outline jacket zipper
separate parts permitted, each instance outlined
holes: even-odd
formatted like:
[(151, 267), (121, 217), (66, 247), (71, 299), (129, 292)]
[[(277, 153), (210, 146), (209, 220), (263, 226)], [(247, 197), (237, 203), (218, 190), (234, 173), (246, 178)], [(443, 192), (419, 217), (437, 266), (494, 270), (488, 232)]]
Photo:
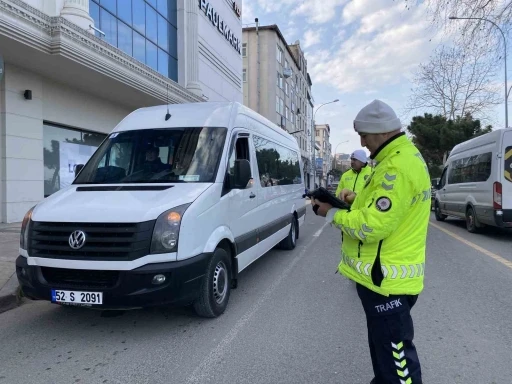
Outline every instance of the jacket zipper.
[(359, 173), (358, 172), (355, 180), (354, 185), (352, 190), (355, 192), (355, 190), (357, 182), (360, 172)]

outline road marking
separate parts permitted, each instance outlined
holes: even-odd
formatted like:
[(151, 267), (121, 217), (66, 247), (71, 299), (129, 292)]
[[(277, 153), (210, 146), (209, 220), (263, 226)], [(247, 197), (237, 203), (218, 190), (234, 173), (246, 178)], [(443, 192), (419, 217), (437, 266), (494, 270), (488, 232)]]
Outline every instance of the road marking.
[(325, 223), (318, 231), (313, 234), (313, 237), (319, 237), (325, 228), (329, 223)]
[(477, 245), (472, 242), (465, 239), (449, 230), (448, 230), (437, 224), (430, 222), (430, 225), (445, 233), (454, 238), (476, 250), (497, 261), (511, 269), (512, 269), (512, 262), (486, 249)]
[(225, 353), (229, 351), (229, 346), (264, 303), (267, 301), (282, 282), (290, 273), (295, 266), (299, 262), (315, 243), (318, 238), (328, 223), (326, 223), (313, 235), (316, 238), (306, 244), (298, 255), (266, 291), (247, 313), (242, 317), (236, 323), (230, 331), (210, 353), (185, 381), (188, 383), (198, 383), (202, 382), (210, 376), (215, 368), (222, 360)]

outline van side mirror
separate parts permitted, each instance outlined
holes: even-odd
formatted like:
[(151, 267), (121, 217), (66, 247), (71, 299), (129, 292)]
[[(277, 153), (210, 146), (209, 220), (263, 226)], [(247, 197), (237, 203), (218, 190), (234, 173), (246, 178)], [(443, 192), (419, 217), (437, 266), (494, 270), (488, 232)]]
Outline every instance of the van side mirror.
[(85, 164), (77, 164), (75, 167), (75, 178), (76, 178), (79, 172), (83, 169), (84, 165)]
[(234, 182), (233, 189), (245, 189), (252, 178), (251, 168), (249, 160), (244, 159), (235, 160), (234, 169)]

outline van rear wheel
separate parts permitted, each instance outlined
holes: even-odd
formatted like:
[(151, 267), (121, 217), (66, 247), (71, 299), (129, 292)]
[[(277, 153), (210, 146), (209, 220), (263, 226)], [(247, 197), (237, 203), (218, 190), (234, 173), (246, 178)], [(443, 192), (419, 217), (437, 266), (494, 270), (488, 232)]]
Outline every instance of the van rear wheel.
[(466, 213), (466, 227), (469, 233), (475, 233), (479, 232), (480, 226), (474, 209), (471, 206), (467, 208)]
[(213, 254), (208, 264), (200, 291), (200, 295), (193, 305), (196, 314), (202, 317), (210, 318), (214, 318), (223, 314), (228, 304), (231, 290), (231, 261), (229, 253), (224, 248), (217, 248)]

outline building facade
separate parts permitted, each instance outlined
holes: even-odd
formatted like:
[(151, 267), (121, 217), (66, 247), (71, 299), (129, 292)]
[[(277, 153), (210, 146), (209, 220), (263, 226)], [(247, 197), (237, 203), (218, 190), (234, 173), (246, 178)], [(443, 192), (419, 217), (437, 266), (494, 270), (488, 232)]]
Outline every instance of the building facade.
[(313, 168), (311, 164), (311, 144), (312, 124), (311, 89), (312, 83), (307, 70), (307, 62), (298, 40), (292, 45), (288, 45), (279, 29), (276, 25), (251, 27), (243, 29), (242, 47), (243, 69), (243, 96), (244, 104), (295, 136), (301, 150), (301, 155), (304, 166), (303, 173), (306, 186), (310, 186), (312, 182)]
[(328, 174), (331, 169), (332, 163), (332, 146), (330, 142), (330, 128), (329, 124), (316, 124), (315, 127), (315, 138), (317, 146), (320, 148), (316, 153), (316, 183), (320, 186), (326, 187), (330, 184), (331, 180), (329, 178)]
[(0, 0), (0, 112), (0, 222), (19, 222), (28, 210), (41, 200), (71, 183), (74, 178), (74, 165), (86, 162), (110, 131), (128, 114), (137, 108), (168, 103), (182, 103), (225, 100), (242, 102), (241, 5), (230, 1), (158, 0)]

